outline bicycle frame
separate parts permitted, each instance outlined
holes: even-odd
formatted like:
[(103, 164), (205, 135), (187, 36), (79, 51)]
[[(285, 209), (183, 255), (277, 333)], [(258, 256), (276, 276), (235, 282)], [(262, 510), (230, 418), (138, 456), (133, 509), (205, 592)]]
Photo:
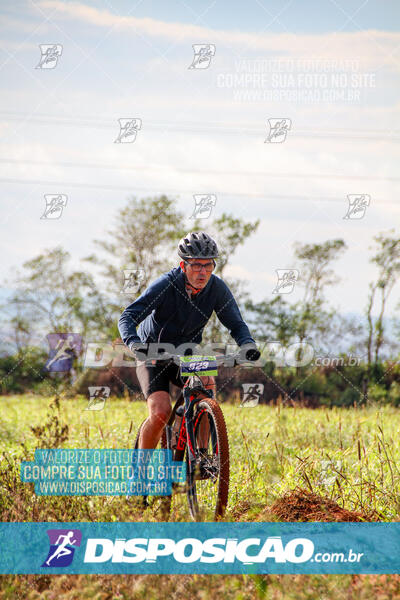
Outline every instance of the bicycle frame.
[[(176, 449), (181, 455), (183, 461), (187, 445), (188, 448), (188, 474), (190, 480), (195, 477), (197, 457), (195, 451), (195, 424), (193, 420), (195, 405), (205, 397), (214, 398), (214, 393), (212, 389), (206, 389), (203, 385), (200, 374), (194, 374), (189, 376), (183, 386), (182, 391), (174, 406), (169, 419), (165, 427), (166, 441), (167, 449), (172, 450), (172, 429), (178, 408), (183, 404), (184, 410), (179, 430), (178, 439), (176, 445)], [(220, 360), (233, 359), (233, 366), (239, 365), (238, 361), (239, 355), (226, 355), (217, 357), (217, 365)], [(218, 443), (215, 432), (210, 430), (211, 440), (214, 449), (218, 454)], [(179, 357), (170, 354), (168, 358), (174, 360)], [(174, 483), (173, 486), (176, 490), (177, 484)]]
[(176, 450), (182, 451), (183, 455), (187, 444), (189, 456), (189, 470), (191, 474), (194, 473), (196, 464), (196, 457), (194, 449), (195, 443), (193, 417), (195, 405), (202, 400), (204, 396), (212, 398), (214, 395), (212, 390), (207, 390), (203, 385), (199, 377), (193, 374), (184, 385), (182, 393), (175, 404), (170, 418), (166, 427), (167, 448), (171, 449), (172, 445), (172, 426), (175, 419), (176, 411), (182, 404), (181, 400), (183, 395), (184, 412), (181, 423), (177, 443)]

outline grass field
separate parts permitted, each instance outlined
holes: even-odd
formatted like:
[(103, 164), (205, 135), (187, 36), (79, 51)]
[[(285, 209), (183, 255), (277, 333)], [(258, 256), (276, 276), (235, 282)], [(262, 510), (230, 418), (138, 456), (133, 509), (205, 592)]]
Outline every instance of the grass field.
[[(230, 499), (225, 521), (316, 520), (315, 516), (305, 510), (278, 516), (273, 508), (285, 494), (294, 501), (293, 490), (301, 488), (324, 498), (336, 501), (339, 507), (357, 512), (367, 520), (399, 521), (400, 507), (399, 486), (400, 482), (399, 411), (392, 407), (353, 409), (305, 409), (262, 405), (249, 409), (224, 403), (223, 409), (228, 427), (231, 459)], [(145, 402), (131, 402), (126, 399), (109, 399), (103, 412), (84, 411), (88, 401), (84, 398), (60, 400), (59, 408), (49, 399), (26, 395), (1, 397), (0, 439), (1, 469), (0, 516), (2, 521), (152, 521), (160, 519), (156, 511), (150, 508), (143, 513), (129, 505), (125, 499), (108, 497), (76, 498), (39, 497), (32, 494), (33, 485), (19, 482), (19, 461), (32, 460), (35, 447), (94, 448), (132, 448), (138, 426), (147, 414)], [(66, 598), (156, 598), (167, 595), (183, 598), (369, 598), (400, 598), (399, 576), (230, 576), (184, 576), (146, 576), (114, 577), (88, 576), (52, 577), (36, 576), (22, 577), (2, 576), (0, 598), (57, 598), (63, 593)], [(190, 521), (184, 494), (174, 497), (171, 519), (175, 521)]]

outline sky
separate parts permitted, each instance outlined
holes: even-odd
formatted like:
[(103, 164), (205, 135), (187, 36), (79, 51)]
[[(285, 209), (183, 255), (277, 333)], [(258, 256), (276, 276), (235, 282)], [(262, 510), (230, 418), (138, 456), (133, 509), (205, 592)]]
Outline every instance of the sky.
[[(147, 197), (160, 193), (176, 198), (189, 229), (195, 194), (211, 194), (216, 201), (211, 214), (217, 217), (225, 211), (247, 220), (261, 219), (259, 229), (232, 258), (229, 274), (244, 279), (254, 301), (272, 299), (279, 269), (294, 269), (293, 242), (317, 243), (342, 237), (349, 248), (334, 265), (341, 281), (327, 293), (330, 303), (343, 313), (363, 314), (370, 282), (377, 276), (369, 261), (374, 235), (394, 228), (399, 235), (399, 132), (400, 8), (399, 2), (355, 0), (213, 2), (175, 1), (127, 1), (65, 2), (58, 0), (3, 2), (0, 8), (0, 59), (1, 87), (0, 106), (1, 256), (0, 279), (9, 278), (21, 264), (48, 248), (61, 244), (71, 253), (74, 265), (94, 250), (92, 239), (101, 239), (130, 196)], [(68, 199), (59, 219), (42, 219), (46, 195), (60, 195)], [(140, 119), (136, 137), (132, 143), (115, 143), (120, 133), (119, 119)], [(42, 68), (40, 44), (56, 45), (60, 54), (51, 68)], [(210, 45), (210, 59), (198, 62), (192, 45)], [(349, 203), (361, 198), (365, 208), (347, 218)], [(393, 291), (387, 314), (395, 315), (400, 285)], [(279, 136), (270, 136), (277, 121), (287, 130)], [(297, 301), (303, 294), (296, 284), (288, 301)]]

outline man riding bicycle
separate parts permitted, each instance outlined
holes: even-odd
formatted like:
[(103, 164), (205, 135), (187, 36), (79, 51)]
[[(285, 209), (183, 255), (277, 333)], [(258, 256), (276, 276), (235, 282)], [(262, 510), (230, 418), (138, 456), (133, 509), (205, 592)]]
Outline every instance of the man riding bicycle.
[[(179, 267), (174, 268), (157, 279), (131, 304), (121, 314), (118, 324), (119, 331), (123, 341), (133, 352), (138, 351), (142, 354), (144, 345), (150, 343), (169, 343), (177, 346), (184, 343), (199, 344), (202, 339), (202, 333), (214, 310), (222, 324), (227, 328), (239, 347), (244, 345), (248, 346), (244, 359), (251, 361), (259, 360), (260, 354), (230, 290), (223, 280), (212, 273), (216, 265), (215, 260), (219, 255), (216, 242), (205, 232), (190, 232), (178, 243), (178, 254), (182, 259)], [(158, 359), (151, 364), (147, 361), (139, 361), (136, 372), (143, 393), (147, 401), (149, 415), (141, 429), (139, 449), (151, 449), (156, 447), (171, 413), (171, 402), (169, 392), (170, 382), (182, 389), (182, 381), (179, 374), (179, 366), (172, 362)], [(213, 389), (215, 398), (215, 377), (201, 376), (202, 382), (206, 389)]]

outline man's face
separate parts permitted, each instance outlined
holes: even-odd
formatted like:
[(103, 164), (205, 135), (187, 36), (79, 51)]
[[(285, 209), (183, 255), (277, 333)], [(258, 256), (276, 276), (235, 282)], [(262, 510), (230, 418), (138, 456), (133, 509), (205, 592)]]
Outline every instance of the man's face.
[[(199, 289), (203, 289), (207, 284), (212, 274), (212, 271), (208, 271), (204, 268), (197, 272), (198, 265), (214, 265), (213, 259), (203, 259), (193, 258), (191, 259), (187, 259), (186, 263), (183, 261), (181, 261), (180, 265), (182, 269), (186, 274), (188, 280), (190, 284)], [(194, 267), (190, 266), (194, 263)]]

